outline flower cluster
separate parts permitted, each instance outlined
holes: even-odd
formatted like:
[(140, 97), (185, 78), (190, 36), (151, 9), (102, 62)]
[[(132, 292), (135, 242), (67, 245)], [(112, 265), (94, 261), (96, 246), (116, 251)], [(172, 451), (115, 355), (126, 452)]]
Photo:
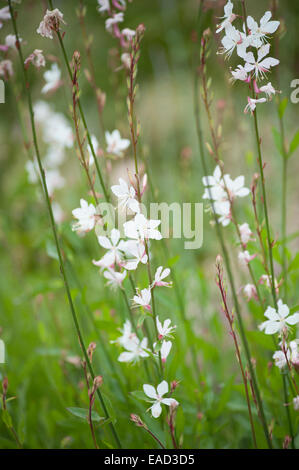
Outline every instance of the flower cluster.
[[(105, 27), (108, 32), (119, 41), (120, 45), (122, 49), (126, 50), (130, 44), (131, 39), (136, 35), (136, 31), (129, 28), (120, 29), (120, 23), (123, 23), (124, 19), (124, 12), (126, 8), (126, 0), (98, 0), (98, 5), (97, 10), (102, 14), (106, 14), (107, 18), (105, 21)], [(121, 54), (121, 60), (124, 67), (127, 68), (129, 67), (130, 59), (129, 60), (130, 54), (126, 51)]]
[(228, 173), (222, 176), (222, 173), (219, 165), (217, 165), (212, 176), (203, 177), (202, 181), (205, 187), (205, 190), (203, 195), (203, 199), (209, 199), (212, 203), (212, 209), (218, 217), (218, 222), (225, 226), (229, 224), (231, 220), (231, 206), (236, 197), (246, 197), (250, 192), (248, 188), (244, 187), (244, 176), (239, 176), (233, 181)]
[[(147, 219), (141, 212), (142, 206), (141, 199), (138, 195), (138, 189), (131, 183), (130, 185), (121, 177), (118, 184), (111, 187), (112, 193), (117, 197), (119, 210), (124, 211), (132, 218), (123, 223), (122, 231), (124, 235), (123, 239), (119, 229), (113, 228), (108, 236), (97, 235), (99, 245), (105, 250), (105, 254), (98, 260), (93, 260), (93, 264), (99, 268), (110, 287), (114, 289), (121, 288), (124, 292), (124, 281), (131, 272), (136, 270), (138, 266), (148, 264), (150, 259), (149, 244), (151, 240), (161, 240), (162, 236), (159, 230), (160, 220)], [(152, 301), (153, 290), (162, 287), (171, 287), (172, 283), (166, 280), (170, 274), (170, 269), (159, 266), (156, 270), (150, 285), (142, 289), (137, 288), (132, 300), (132, 309), (141, 308), (141, 325), (147, 316), (152, 317), (155, 323), (156, 341), (149, 347), (149, 339), (145, 336), (141, 337), (135, 325), (128, 318), (120, 331), (121, 335), (114, 342), (123, 348), (118, 358), (118, 362), (125, 362), (134, 364), (142, 359), (153, 358), (165, 363), (172, 347), (171, 338), (176, 326), (172, 325), (170, 319), (165, 319), (162, 323), (159, 317), (153, 312)], [(85, 233), (95, 228), (98, 216), (95, 206), (81, 198), (80, 207), (73, 210), (73, 215), (77, 220), (73, 227), (79, 234)], [(154, 388), (150, 385), (144, 385), (146, 394), (155, 400), (151, 409), (153, 417), (158, 417), (161, 412), (161, 403), (167, 404), (178, 403), (174, 400), (169, 398), (162, 398), (164, 394), (168, 392), (168, 385), (164, 380), (153, 393)], [(146, 190), (146, 177), (144, 177), (141, 195)], [(151, 397), (147, 393), (151, 386)]]
[[(278, 29), (280, 22), (271, 20), (272, 14), (269, 10), (264, 14), (259, 23), (254, 20), (251, 16), (247, 17), (241, 31), (236, 28), (233, 24), (238, 16), (233, 13), (233, 3), (229, 0), (224, 8), (224, 16), (216, 31), (218, 33), (224, 31), (224, 35), (221, 41), (222, 46), (219, 52), (224, 54), (230, 58), (234, 51), (243, 60), (243, 64), (238, 65), (236, 69), (231, 71), (232, 81), (239, 80), (252, 85), (254, 95), (247, 98), (248, 102), (244, 111), (253, 113), (258, 103), (264, 103), (274, 95), (276, 91), (270, 82), (261, 86), (257, 84), (260, 79), (264, 79), (271, 68), (279, 64), (279, 60), (270, 56), (270, 45), (268, 41), (270, 35)], [(261, 93), (265, 96), (259, 97)]]

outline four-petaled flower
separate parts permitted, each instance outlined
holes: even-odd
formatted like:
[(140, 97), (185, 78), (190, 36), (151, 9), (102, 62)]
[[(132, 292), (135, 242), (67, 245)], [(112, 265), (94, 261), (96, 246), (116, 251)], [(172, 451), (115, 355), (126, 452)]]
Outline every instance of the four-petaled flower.
[(125, 180), (119, 177), (119, 185), (113, 185), (111, 188), (112, 192), (116, 195), (119, 201), (119, 207), (122, 209), (129, 209), (135, 213), (140, 213), (140, 207), (138, 202), (136, 199), (136, 192), (133, 186), (129, 187)]
[(283, 303), (280, 298), (277, 303), (277, 310), (269, 306), (263, 315), (269, 319), (259, 325), (259, 329), (269, 335), (277, 333), (281, 333), (285, 330), (288, 329), (288, 325), (294, 325), (299, 323), (299, 313), (297, 312), (289, 316), (290, 311), (288, 306)]
[(152, 385), (146, 384), (143, 385), (143, 390), (146, 396), (153, 400), (153, 404), (150, 408), (153, 418), (157, 418), (161, 415), (162, 411), (161, 403), (168, 406), (175, 405), (176, 407), (179, 403), (175, 399), (171, 398), (163, 398), (164, 395), (168, 393), (168, 388), (169, 390), (168, 384), (164, 379), (157, 387), (157, 391)]
[(119, 131), (117, 129), (111, 132), (111, 133), (107, 131), (105, 133), (105, 137), (107, 145), (107, 153), (113, 154), (117, 156), (121, 156), (123, 155), (123, 151), (127, 149), (130, 145), (130, 141), (127, 139), (122, 139)]
[(171, 321), (170, 319), (166, 319), (162, 324), (159, 319), (159, 316), (156, 317), (156, 322), (158, 333), (158, 339), (160, 340), (164, 338), (165, 337), (171, 337), (171, 333), (176, 329), (176, 325), (172, 326), (171, 325)]
[(74, 223), (72, 228), (80, 234), (88, 232), (94, 228), (95, 224), (96, 209), (93, 204), (88, 204), (88, 202), (83, 199), (80, 199), (80, 208), (77, 208), (72, 211), (73, 216), (79, 221)]

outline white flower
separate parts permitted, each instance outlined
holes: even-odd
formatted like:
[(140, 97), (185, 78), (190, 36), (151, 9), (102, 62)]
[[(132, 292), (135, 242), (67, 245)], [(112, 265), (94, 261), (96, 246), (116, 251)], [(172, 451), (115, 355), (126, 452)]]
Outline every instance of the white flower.
[(261, 331), (265, 330), (265, 334), (274, 334), (278, 332), (281, 333), (288, 328), (288, 325), (294, 325), (299, 323), (299, 313), (297, 312), (289, 317), (289, 309), (287, 305), (283, 303), (281, 299), (277, 301), (278, 311), (272, 307), (268, 307), (264, 314), (267, 318), (269, 319), (258, 326)]
[(4, 78), (8, 78), (8, 77), (13, 75), (13, 72), (12, 61), (8, 59), (7, 59), (0, 61), (0, 76), (3, 76)]
[(295, 410), (298, 411), (299, 409), (299, 395), (293, 398), (293, 405)]
[(217, 165), (212, 176), (203, 177), (202, 181), (205, 187), (205, 191), (203, 195), (203, 199), (209, 199), (213, 201), (212, 208), (215, 214), (219, 215), (218, 222), (225, 226), (229, 225), (231, 218), (231, 212), (230, 203), (237, 197), (246, 197), (250, 192), (248, 188), (244, 187), (244, 176), (241, 175), (234, 180), (231, 179), (230, 175), (225, 174), (222, 179), (221, 168)]
[[(93, 135), (91, 135), (91, 141), (94, 152), (97, 155), (98, 150), (99, 146), (99, 144), (97, 138)], [(93, 154), (91, 148), (91, 147), (88, 143), (87, 148), (89, 156), (89, 165), (93, 165), (94, 163), (94, 159)]]
[(124, 249), (125, 253), (128, 258), (124, 263), (124, 265), (125, 269), (130, 270), (136, 270), (137, 267), (139, 263), (146, 264), (148, 260), (147, 253), (146, 255), (144, 243), (140, 242), (137, 242), (132, 240), (128, 240), (130, 241), (124, 242)]
[(163, 269), (163, 267), (161, 266), (159, 266), (156, 271), (152, 287), (159, 286), (164, 286), (171, 287), (172, 283), (173, 282), (167, 282), (163, 281), (170, 273), (170, 269), (168, 268)]
[(148, 340), (145, 336), (140, 342), (136, 336), (134, 339), (125, 343), (124, 346), (127, 351), (120, 354), (118, 358), (119, 363), (120, 362), (135, 362), (139, 360), (141, 358), (149, 357), (149, 355), (147, 351), (147, 344)]
[(36, 121), (43, 124), (47, 122), (52, 113), (51, 109), (48, 103), (44, 101), (40, 100), (34, 104), (34, 117)]
[(162, 236), (157, 227), (160, 225), (161, 221), (157, 220), (147, 220), (143, 214), (136, 214), (134, 220), (128, 221), (123, 224), (125, 235), (129, 238), (139, 240), (150, 239), (161, 240)]
[(60, 173), (57, 169), (50, 169), (45, 172), (45, 174), (46, 182), (48, 190), (49, 195), (52, 196), (54, 191), (57, 189), (61, 189), (65, 184), (65, 179)]
[(120, 329), (120, 332), (123, 334), (114, 341), (109, 341), (112, 343), (116, 343), (122, 346), (126, 347), (126, 346), (129, 342), (134, 341), (136, 342), (136, 335), (132, 330), (132, 326), (130, 321), (128, 320), (126, 320), (123, 326), (123, 329)]
[(64, 149), (60, 146), (55, 145), (51, 145), (48, 149), (46, 154), (44, 160), (46, 167), (54, 169), (64, 161), (65, 153), (64, 154)]
[(0, 9), (0, 28), (3, 26), (2, 21), (10, 20), (11, 18), (10, 11), (8, 6), (7, 6)]
[(61, 71), (56, 63), (52, 64), (51, 69), (47, 70), (43, 75), (44, 78), (46, 82), (41, 91), (44, 94), (48, 93), (49, 91), (54, 90), (59, 86), (61, 77)]
[(113, 25), (117, 24), (124, 21), (124, 16), (123, 12), (118, 12), (120, 13), (116, 13), (110, 18), (106, 19), (105, 24), (105, 29), (111, 33), (113, 29)]
[(57, 31), (59, 30), (60, 22), (65, 23), (63, 19), (63, 15), (61, 11), (57, 8), (51, 11), (47, 9), (46, 13), (37, 30), (37, 33), (44, 37), (48, 38), (53, 39), (53, 31)]
[(161, 358), (162, 362), (165, 363), (168, 356), (172, 347), (172, 343), (171, 341), (167, 341), (163, 340), (162, 345), (160, 350)]
[(261, 19), (259, 27), (258, 23), (250, 16), (247, 17), (247, 26), (250, 32), (249, 38), (251, 39), (251, 45), (255, 47), (260, 47), (266, 39), (269, 34), (273, 34), (278, 28), (281, 22), (277, 21), (270, 21), (272, 14), (270, 11), (267, 11)]
[(172, 332), (176, 329), (176, 325), (172, 326), (171, 325), (171, 321), (170, 319), (166, 319), (163, 323), (163, 325), (160, 321), (158, 315), (156, 318), (156, 322), (158, 333), (158, 339), (160, 340), (164, 338), (165, 337), (171, 337)]
[(259, 103), (263, 103), (267, 101), (266, 98), (255, 99), (248, 97), (247, 100), (248, 100), (248, 104), (246, 106), (244, 110), (244, 113), (248, 113), (250, 111), (251, 113), (251, 115), (256, 108), (256, 104)]
[(151, 309), (150, 305), (151, 299), (151, 290), (150, 288), (147, 288), (143, 289), (139, 292), (137, 289), (137, 296), (136, 294), (133, 298), (133, 302), (135, 303), (135, 305), (144, 307), (146, 310), (150, 311)]
[(131, 61), (130, 54), (126, 52), (121, 54), (121, 61), (125, 68), (129, 69), (131, 64)]
[[(286, 358), (284, 352), (282, 351), (276, 351), (272, 356), (276, 366), (280, 369), (283, 369), (287, 364)], [(287, 353), (288, 361), (290, 357), (290, 352), (288, 349), (286, 355)]]
[(101, 13), (107, 11), (107, 13), (110, 9), (110, 7), (109, 0), (97, 0), (99, 5), (97, 8), (97, 10)]
[(245, 245), (251, 240), (252, 240), (252, 236), (253, 234), (248, 224), (249, 223), (245, 223), (241, 225), (239, 225), (239, 227), (240, 235), (242, 244)]
[(103, 236), (98, 236), (98, 241), (100, 245), (109, 251), (98, 261), (93, 261), (94, 265), (108, 268), (116, 264), (120, 265), (121, 261), (123, 257), (124, 241), (120, 241), (120, 232), (116, 229), (112, 229), (110, 234), (110, 238)]
[(36, 49), (26, 58), (24, 65), (27, 66), (31, 63), (37, 68), (43, 67), (46, 65), (46, 61), (42, 50)]
[(269, 54), (270, 48), (270, 44), (266, 44), (258, 49), (257, 54), (258, 56), (256, 60), (252, 52), (247, 52), (244, 56), (245, 63), (245, 69), (248, 73), (253, 71), (257, 80), (260, 76), (264, 77), (267, 72), (269, 72), (270, 68), (275, 66), (279, 64), (279, 60), (275, 58), (270, 57), (264, 58)]
[(43, 135), (44, 141), (52, 146), (56, 144), (59, 147), (73, 148), (73, 136), (72, 129), (64, 115), (60, 113), (51, 113), (47, 120), (43, 124)]
[(95, 219), (96, 211), (96, 207), (92, 204), (88, 204), (88, 202), (83, 199), (80, 199), (80, 208), (77, 208), (72, 211), (73, 216), (79, 221), (72, 225), (74, 226), (71, 228), (79, 233), (85, 233), (93, 229), (95, 225), (96, 217)]
[(272, 85), (270, 81), (267, 85), (260, 87), (259, 91), (265, 93), (268, 99), (269, 97), (270, 101), (272, 99), (272, 95), (275, 95), (276, 93), (276, 91)]
[(125, 150), (129, 147), (130, 143), (131, 142), (127, 139), (122, 139), (120, 133), (116, 128), (111, 134), (107, 130), (105, 133), (105, 137), (107, 145), (107, 152), (111, 154), (113, 154), (117, 156), (122, 156), (124, 150)]
[(57, 224), (59, 224), (64, 220), (65, 216), (65, 215), (61, 207), (58, 203), (54, 201), (52, 204), (52, 208), (54, 219)]
[(146, 395), (153, 400), (153, 404), (150, 408), (153, 418), (157, 418), (161, 415), (162, 409), (161, 404), (164, 404), (168, 406), (175, 405), (177, 406), (179, 403), (175, 399), (169, 398), (163, 398), (163, 394), (164, 395), (168, 393), (168, 384), (164, 379), (157, 387), (157, 391), (152, 385), (146, 384), (143, 385), (143, 390)]
[(238, 30), (230, 24), (225, 28), (225, 35), (221, 41), (223, 48), (218, 53), (225, 53), (229, 58), (235, 49), (237, 49), (237, 54), (242, 58), (246, 52), (246, 49), (248, 44), (246, 41), (246, 35)]
[[(8, 47), (12, 47), (12, 48), (16, 46), (16, 42), (17, 40), (15, 35), (11, 34), (10, 34), (6, 36), (5, 41), (5, 45)], [(22, 38), (19, 37), (19, 42), (22, 42)]]
[(119, 201), (119, 206), (122, 210), (127, 208), (131, 210), (131, 211), (135, 213), (139, 213), (140, 211), (140, 207), (138, 202), (136, 199), (136, 192), (133, 186), (128, 187), (128, 185), (124, 179), (120, 178), (119, 179), (119, 185), (113, 185), (111, 188), (112, 192), (116, 195)]
[(121, 33), (125, 36), (127, 40), (128, 40), (135, 36), (136, 35), (136, 31), (129, 28), (124, 28), (126, 29), (123, 29)]
[(245, 266), (257, 256), (257, 254), (251, 255), (250, 254), (246, 249), (245, 251), (239, 252), (238, 257), (239, 261), (241, 265), (245, 265)]
[(231, 70), (232, 78), (231, 80), (235, 80), (248, 81), (248, 74), (243, 65), (238, 65), (236, 69), (234, 70), (235, 71)]
[(122, 283), (126, 276), (126, 270), (125, 270), (122, 272), (117, 272), (110, 268), (109, 268), (103, 273), (104, 277), (108, 280), (107, 285), (108, 285), (113, 289), (115, 289), (122, 286)]
[(220, 32), (233, 22), (235, 20), (236, 16), (233, 12), (233, 5), (231, 1), (232, 0), (228, 0), (227, 4), (224, 7), (224, 16), (220, 19), (224, 19), (223, 20), (219, 25), (217, 25), (216, 33), (218, 33)]
[(247, 301), (248, 301), (254, 298), (255, 299), (257, 299), (257, 292), (256, 287), (252, 284), (246, 284), (243, 288), (243, 292), (245, 296)]

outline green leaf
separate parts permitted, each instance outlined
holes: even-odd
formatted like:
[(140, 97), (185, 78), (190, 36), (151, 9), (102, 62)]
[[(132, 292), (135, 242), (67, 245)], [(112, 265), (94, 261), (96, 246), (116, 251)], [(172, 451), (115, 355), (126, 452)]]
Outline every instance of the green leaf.
[(286, 108), (288, 104), (288, 98), (286, 97), (282, 100), (281, 101), (279, 105), (278, 110), (278, 111), (280, 119), (282, 119), (284, 115)]
[(4, 423), (8, 428), (12, 428), (12, 426), (13, 426), (11, 417), (8, 411), (6, 410), (2, 410), (2, 419)]
[(288, 158), (295, 152), (299, 145), (299, 130), (298, 130), (293, 139), (290, 145), (290, 146), (288, 154)]
[(282, 157), (284, 157), (283, 146), (281, 135), (277, 129), (276, 128), (272, 128), (272, 131), (275, 145), (278, 151)]
[[(89, 410), (87, 409), (75, 407), (68, 407), (67, 410), (73, 415), (80, 419), (85, 420), (83, 421), (88, 421), (88, 416)], [(99, 416), (97, 412), (96, 411), (92, 411), (91, 415), (92, 421), (97, 422), (103, 421), (106, 419), (104, 418)]]

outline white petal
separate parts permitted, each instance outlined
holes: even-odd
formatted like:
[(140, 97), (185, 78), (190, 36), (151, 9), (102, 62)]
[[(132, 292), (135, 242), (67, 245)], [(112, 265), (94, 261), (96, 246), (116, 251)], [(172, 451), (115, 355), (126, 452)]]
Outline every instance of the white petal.
[(159, 396), (163, 396), (164, 394), (168, 393), (168, 384), (164, 379), (157, 387), (157, 391)]
[(144, 384), (143, 387), (144, 393), (150, 398), (156, 399), (157, 397), (157, 393), (155, 389), (152, 385), (146, 384)]
[(162, 410), (161, 406), (159, 402), (156, 402), (151, 408), (152, 415), (154, 418), (158, 418), (161, 414)]

